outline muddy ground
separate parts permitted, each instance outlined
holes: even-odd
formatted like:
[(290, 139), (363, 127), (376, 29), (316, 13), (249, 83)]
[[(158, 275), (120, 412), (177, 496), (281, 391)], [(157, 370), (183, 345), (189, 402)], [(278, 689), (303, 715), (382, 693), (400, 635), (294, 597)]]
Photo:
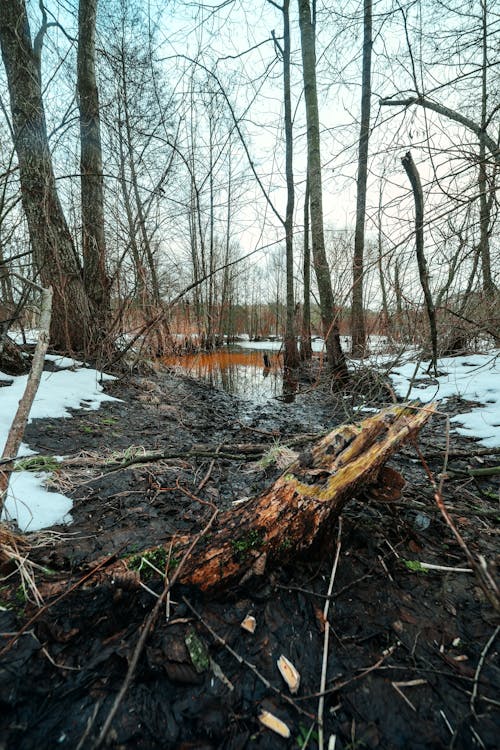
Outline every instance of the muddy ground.
[[(453, 570), (424, 570), (415, 561), (453, 568), (468, 568), (466, 557), (437, 510), (430, 482), (412, 446), (390, 461), (408, 480), (400, 500), (388, 502), (353, 499), (343, 511), (340, 554), (328, 616), (330, 627), (324, 714), (325, 748), (497, 748), (500, 731), (500, 676), (498, 619), (473, 573)], [(31, 559), (48, 570), (34, 574), (41, 593), (62, 580), (74, 585), (94, 561), (168, 541), (175, 532), (200, 531), (212, 509), (189, 495), (227, 509), (233, 501), (255, 495), (281, 472), (273, 460), (287, 440), (303, 433), (319, 433), (351, 418), (369, 389), (372, 407), (388, 404), (389, 392), (377, 379), (365, 379), (342, 395), (310, 383), (293, 403), (274, 401), (258, 406), (183, 377), (165, 372), (107, 384), (106, 389), (121, 400), (104, 404), (98, 411), (79, 411), (70, 420), (42, 420), (29, 425), (25, 440), (42, 454), (72, 456), (54, 477), (54, 487), (74, 497), (73, 525), (33, 535)], [(323, 613), (339, 529), (334, 527), (326, 544), (287, 568), (276, 570), (223, 597), (203, 597), (196, 590), (173, 589), (168, 621), (164, 610), (147, 640), (103, 747), (120, 748), (318, 748), (317, 715), (325, 630)], [(144, 622), (162, 588), (161, 581), (147, 581), (141, 590), (92, 585), (92, 578), (56, 601), (48, 597), (41, 613), (26, 597), (15, 574), (2, 584), (0, 622), (0, 747), (9, 750), (97, 747), (100, 731), (122, 686)], [(494, 574), (500, 512), (498, 476), (474, 480), (466, 470), (498, 465), (498, 454), (474, 456), (479, 446), (452, 433), (450, 467), (456, 473), (445, 482), (445, 499), (472, 554), (484, 556)], [(441, 471), (446, 433), (444, 416), (436, 416), (419, 438), (432, 472)], [(194, 444), (227, 454), (230, 445), (252, 443), (260, 453), (222, 458), (210, 456), (185, 457)], [(299, 692), (291, 696), (275, 664), (283, 653), (302, 675)], [(121, 468), (102, 462), (128, 459), (140, 450), (161, 452), (171, 458)], [(257, 720), (263, 708), (278, 716), (290, 728), (291, 739), (282, 739)], [(248, 613), (256, 618), (254, 635), (239, 626)], [(38, 618), (9, 646), (12, 636), (36, 613)], [(466, 407), (457, 400), (444, 407), (454, 413)]]

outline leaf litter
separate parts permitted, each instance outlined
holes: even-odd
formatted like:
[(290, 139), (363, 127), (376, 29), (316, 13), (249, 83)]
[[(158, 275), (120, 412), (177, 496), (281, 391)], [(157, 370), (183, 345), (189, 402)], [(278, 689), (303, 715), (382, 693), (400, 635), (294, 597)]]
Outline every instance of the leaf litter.
[[(122, 458), (131, 445), (143, 446), (145, 453), (188, 453), (194, 444), (222, 445), (247, 440), (262, 444), (262, 456), (272, 451), (278, 431), (280, 445), (304, 432), (318, 433), (346, 419), (345, 404), (322, 390), (292, 404), (253, 405), (188, 379), (162, 374), (154, 384), (161, 404), (143, 402), (144, 382), (107, 383), (107, 393), (122, 400), (103, 403), (100, 412), (74, 412), (73, 420), (33, 420), (25, 440), (42, 454), (70, 456), (61, 472), (73, 503), (73, 526), (56, 528), (30, 554), (30, 559), (52, 573), (34, 573), (47, 607), (9, 649), (4, 646), (38, 608), (23, 595), (17, 572), (4, 569), (0, 605), (0, 735), (5, 748), (92, 748), (120, 690), (146, 618), (165, 585), (160, 578), (140, 588), (80, 585), (55, 603), (50, 596), (51, 584), (60, 579), (77, 580), (95, 561), (165, 543), (173, 534), (199, 531), (211, 513), (178, 488), (187, 488), (193, 494), (208, 474), (202, 496), (223, 508), (266, 487), (281, 470), (273, 463), (248, 473), (249, 456), (234, 458), (189, 457), (132, 464), (106, 473), (106, 461)], [(462, 574), (468, 562), (436, 508), (432, 488), (416, 454), (407, 449), (390, 463), (407, 479), (401, 498), (356, 498), (344, 509), (341, 552), (328, 610), (330, 641), (326, 659), (323, 723), (325, 742), (340, 748), (495, 748), (499, 727), (498, 621), (475, 576)], [(196, 590), (176, 590), (148, 636), (133, 679), (113, 719), (106, 746), (113, 748), (268, 748), (318, 746), (317, 713), (324, 643), (323, 611), (335, 548), (335, 528), (308, 559), (257, 578), (225, 598), (202, 598)], [(466, 453), (450, 463), (464, 473), (444, 483), (444, 499), (473, 555), (484, 557), (494, 576), (498, 535), (498, 487), (494, 476), (470, 477), (476, 443), (452, 432), (452, 449)], [(421, 436), (421, 447), (436, 477), (441, 471), (445, 446), (445, 419), (438, 416)], [(276, 664), (285, 656), (294, 693)], [(498, 461), (494, 453), (481, 456), (481, 466), (494, 466)], [(240, 626), (250, 616), (258, 624), (253, 633)], [(453, 416), (461, 403), (450, 398), (446, 408)], [(281, 733), (271, 729), (262, 717), (274, 717)], [(416, 522), (424, 514), (429, 523)]]

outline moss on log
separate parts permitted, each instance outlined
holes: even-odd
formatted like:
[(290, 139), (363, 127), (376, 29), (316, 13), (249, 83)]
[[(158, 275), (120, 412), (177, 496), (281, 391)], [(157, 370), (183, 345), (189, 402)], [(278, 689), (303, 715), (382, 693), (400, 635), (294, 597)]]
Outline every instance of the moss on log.
[[(254, 575), (261, 575), (269, 569), (289, 562), (304, 554), (322, 535), (330, 533), (331, 525), (348, 501), (381, 479), (394, 477), (390, 472), (382, 473), (385, 462), (404, 443), (417, 434), (434, 412), (434, 406), (421, 407), (405, 405), (391, 407), (357, 424), (342, 425), (331, 432), (307, 452), (301, 454), (273, 484), (259, 495), (218, 516), (208, 535), (201, 539), (179, 572), (178, 582), (195, 585), (205, 592), (231, 589)], [(175, 569), (194, 537), (189, 535), (179, 535), (173, 539), (172, 546), (154, 547), (115, 562), (101, 574), (119, 584), (136, 582), (140, 575), (139, 569), (152, 571), (149, 559), (160, 561), (155, 567), (165, 567), (170, 547), (170, 574)]]

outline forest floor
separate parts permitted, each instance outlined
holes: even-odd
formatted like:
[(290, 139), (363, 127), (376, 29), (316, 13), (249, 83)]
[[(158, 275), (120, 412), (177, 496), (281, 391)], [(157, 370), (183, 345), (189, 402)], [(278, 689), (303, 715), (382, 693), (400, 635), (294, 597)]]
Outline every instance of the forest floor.
[[(341, 532), (332, 527), (329, 541), (288, 568), (271, 571), (248, 585), (218, 598), (187, 589), (173, 589), (168, 619), (161, 615), (149, 637), (103, 746), (115, 749), (318, 748), (317, 714), (325, 635), (324, 607), (334, 558), (341, 544), (328, 617), (330, 624), (324, 715), (325, 747), (340, 750), (370, 748), (497, 748), (500, 729), (500, 675), (498, 619), (468, 565), (466, 558), (436, 506), (431, 483), (414, 448), (408, 445), (389, 463), (407, 479), (401, 499), (390, 502), (354, 499), (343, 510)], [(103, 403), (98, 411), (76, 411), (71, 419), (39, 419), (28, 425), (25, 440), (41, 454), (73, 456), (54, 474), (53, 487), (74, 499), (72, 524), (32, 534), (31, 560), (45, 568), (34, 573), (41, 592), (60, 580), (77, 581), (95, 561), (167, 542), (176, 532), (199, 532), (212, 514), (207, 501), (225, 509), (235, 501), (257, 494), (281, 472), (274, 460), (288, 440), (305, 433), (320, 433), (352, 418), (367, 382), (340, 395), (313, 384), (290, 405), (275, 401), (257, 405), (173, 373), (108, 382), (105, 391), (121, 400)], [(98, 735), (122, 686), (144, 622), (163, 586), (131, 590), (86, 582), (40, 610), (27, 598), (16, 574), (3, 581), (0, 603), (0, 747), (11, 750), (67, 748), (85, 750), (98, 746)], [(477, 442), (450, 432), (450, 477), (444, 484), (444, 499), (472, 555), (482, 555), (493, 568), (498, 549), (499, 475), (473, 479), (467, 469), (498, 465), (498, 449), (487, 455)], [(449, 399), (421, 434), (419, 442), (430, 469), (437, 475), (442, 469), (446, 437), (445, 416), (466, 409), (460, 399)], [(275, 663), (283, 653), (302, 675), (299, 692), (291, 697)], [(291, 739), (283, 739), (257, 720), (263, 708), (279, 717), (290, 729)], [(162, 453), (163, 459), (110, 469), (106, 461), (136, 457), (140, 451)], [(257, 452), (228, 456), (229, 446), (252, 444)], [(390, 396), (382, 386), (370, 406), (385, 406)], [(253, 635), (240, 627), (248, 613), (257, 621)], [(8, 649), (9, 640), (36, 613), (38, 617)], [(186, 455), (201, 444), (210, 455)], [(203, 659), (193, 657), (193, 642)], [(419, 563), (439, 566), (428, 570)]]

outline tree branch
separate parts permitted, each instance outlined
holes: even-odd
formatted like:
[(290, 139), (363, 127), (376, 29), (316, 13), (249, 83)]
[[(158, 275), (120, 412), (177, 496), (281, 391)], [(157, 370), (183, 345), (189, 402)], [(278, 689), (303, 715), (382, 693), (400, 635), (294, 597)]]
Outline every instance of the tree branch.
[(379, 106), (399, 106), (408, 107), (413, 105), (417, 105), (435, 112), (449, 119), (462, 125), (476, 135), (478, 139), (483, 138), (486, 146), (491, 153), (497, 164), (500, 164), (500, 148), (493, 138), (483, 131), (480, 124), (452, 109), (429, 99), (422, 95), (398, 99), (394, 99), (390, 97), (384, 98), (379, 100)]

